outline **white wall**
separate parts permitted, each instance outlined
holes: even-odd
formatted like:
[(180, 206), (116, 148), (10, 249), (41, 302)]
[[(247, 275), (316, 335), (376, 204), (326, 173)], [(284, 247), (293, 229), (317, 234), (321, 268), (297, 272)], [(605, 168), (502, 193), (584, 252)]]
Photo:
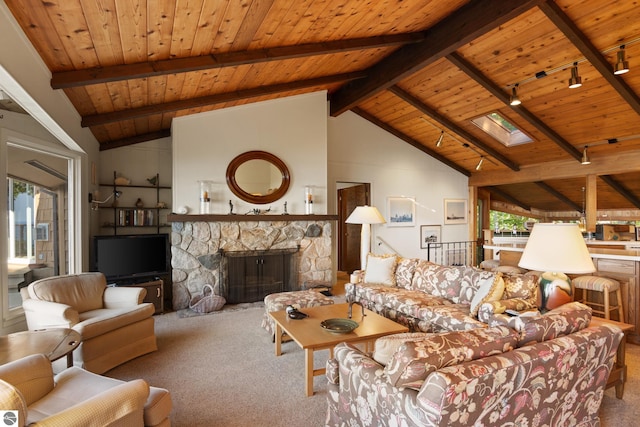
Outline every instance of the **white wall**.
[[(172, 125), (173, 149), (173, 210), (186, 205), (191, 213), (199, 214), (199, 180), (210, 180), (216, 184), (213, 190), (211, 213), (224, 214), (229, 213), (229, 200), (233, 201), (235, 213), (245, 213), (254, 208), (266, 209), (271, 207), (271, 213), (282, 213), (287, 201), (287, 211), (292, 214), (304, 214), (304, 186), (314, 186), (314, 214), (327, 214), (327, 114), (326, 91), (307, 94), (175, 118)], [(239, 200), (227, 187), (225, 173), (228, 165), (237, 155), (254, 150), (266, 151), (278, 156), (287, 166), (291, 175), (291, 183), (288, 191), (282, 199), (270, 205), (253, 205)]]
[(420, 225), (442, 224), (442, 241), (464, 241), (468, 239), (468, 225), (444, 225), (444, 199), (468, 199), (468, 178), (463, 175), (351, 112), (347, 112), (337, 117), (328, 119), (328, 177), (330, 198), (329, 212), (337, 212), (337, 182), (362, 182), (371, 184), (371, 203), (378, 208), (388, 222), (387, 196), (406, 196), (415, 198), (416, 208), (416, 225), (411, 227), (391, 227), (387, 224), (372, 226), (372, 251), (378, 253), (388, 253), (393, 251), (385, 246), (378, 246), (377, 236), (379, 236), (401, 255), (407, 257), (426, 257), (426, 249), (420, 249)]

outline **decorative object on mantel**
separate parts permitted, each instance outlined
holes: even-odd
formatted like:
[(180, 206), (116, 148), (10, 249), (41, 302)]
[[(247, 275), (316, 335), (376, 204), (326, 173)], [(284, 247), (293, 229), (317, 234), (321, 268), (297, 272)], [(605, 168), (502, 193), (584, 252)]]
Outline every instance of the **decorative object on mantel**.
[(581, 274), (590, 273), (596, 270), (582, 235), (577, 225), (573, 223), (535, 223), (527, 242), (518, 266), (531, 270), (543, 271), (539, 281), (540, 309), (543, 313), (573, 300), (571, 281), (565, 273), (574, 274)]
[(119, 176), (114, 179), (114, 184), (117, 185), (125, 186), (130, 184), (131, 182), (131, 180), (127, 178), (122, 176)]
[(188, 213), (189, 212), (189, 208), (186, 206), (181, 206), (177, 209), (176, 213), (181, 214), (183, 215)]
[(206, 180), (198, 181), (200, 189), (200, 214), (209, 214), (210, 212), (211, 199), (212, 189), (212, 181)]
[(283, 215), (288, 215), (287, 208), (287, 203), (285, 200), (284, 205), (284, 210), (282, 214)]
[(313, 188), (310, 186), (306, 186), (305, 189), (305, 212), (308, 216), (308, 214), (313, 214)]
[(158, 177), (156, 176), (158, 175), (155, 175), (150, 178), (147, 178), (147, 180), (152, 186), (156, 186)]
[(366, 271), (366, 264), (367, 256), (370, 251), (371, 239), (371, 224), (379, 224), (387, 222), (376, 207), (364, 205), (356, 207), (345, 222), (351, 224), (362, 224), (361, 233), (361, 251), (360, 255), (361, 259), (361, 269)]

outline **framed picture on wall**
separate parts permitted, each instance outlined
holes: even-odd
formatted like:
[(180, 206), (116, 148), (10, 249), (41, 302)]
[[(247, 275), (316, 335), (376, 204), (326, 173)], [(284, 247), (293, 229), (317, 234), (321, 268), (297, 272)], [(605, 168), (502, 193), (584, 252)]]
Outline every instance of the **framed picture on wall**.
[(404, 226), (415, 226), (415, 199), (411, 197), (387, 197), (387, 210), (388, 216), (386, 225), (399, 227)]
[(467, 199), (444, 199), (444, 224), (464, 224), (468, 222), (467, 211)]
[(427, 249), (429, 243), (439, 243), (441, 240), (441, 225), (420, 225), (420, 249)]

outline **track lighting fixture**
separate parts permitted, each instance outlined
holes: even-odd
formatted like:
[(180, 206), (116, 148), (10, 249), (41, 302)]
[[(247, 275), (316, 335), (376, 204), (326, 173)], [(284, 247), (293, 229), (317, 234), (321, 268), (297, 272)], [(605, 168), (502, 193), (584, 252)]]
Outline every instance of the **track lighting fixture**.
[(522, 103), (521, 102), (517, 93), (518, 84), (515, 84), (512, 89), (512, 94), (510, 100), (510, 105), (513, 106), (519, 105)]
[(582, 87), (581, 78), (578, 73), (578, 63), (576, 62), (575, 61), (571, 69), (571, 77), (569, 81), (569, 88), (573, 89), (574, 88)]
[(591, 162), (588, 156), (587, 150), (587, 146), (584, 147), (581, 163), (583, 165), (587, 165), (591, 163)]
[(444, 131), (441, 131), (441, 133), (436, 143), (436, 147), (440, 147), (442, 144), (444, 135)]
[(485, 157), (481, 156), (479, 161), (475, 169), (477, 170), (475, 171), (480, 171), (484, 162), (484, 158)]
[(627, 60), (626, 62), (625, 55), (625, 45), (620, 45), (620, 49), (617, 53), (617, 61), (614, 67), (614, 75), (618, 75), (626, 73), (629, 71), (629, 64)]

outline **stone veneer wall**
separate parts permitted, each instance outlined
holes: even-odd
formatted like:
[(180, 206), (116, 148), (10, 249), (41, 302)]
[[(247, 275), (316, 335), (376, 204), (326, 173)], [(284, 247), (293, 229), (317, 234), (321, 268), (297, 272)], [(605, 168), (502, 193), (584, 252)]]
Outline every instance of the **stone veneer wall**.
[(221, 275), (220, 271), (223, 265), (223, 258), (219, 250), (234, 251), (284, 249), (300, 247), (299, 251), (293, 256), (297, 256), (298, 275), (297, 282), (299, 288), (307, 280), (333, 281), (332, 254), (332, 232), (331, 221), (273, 221), (191, 222), (173, 222), (171, 237), (173, 297), (173, 310), (188, 308), (190, 296), (202, 292), (203, 285), (211, 283), (217, 293), (220, 286)]

